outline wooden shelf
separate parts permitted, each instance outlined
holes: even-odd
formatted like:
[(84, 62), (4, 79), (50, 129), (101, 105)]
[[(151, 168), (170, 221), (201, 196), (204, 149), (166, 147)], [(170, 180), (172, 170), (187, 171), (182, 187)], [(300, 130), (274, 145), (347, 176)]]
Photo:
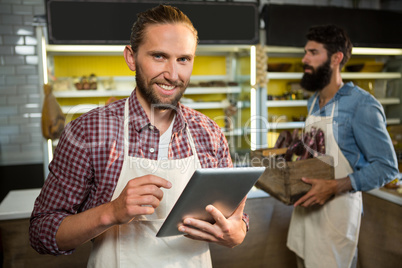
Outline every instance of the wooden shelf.
[(306, 107), (307, 105), (307, 100), (270, 100), (266, 102), (266, 105), (268, 108), (273, 107)]
[(382, 98), (377, 100), (383, 105), (391, 105), (400, 104), (400, 99), (398, 98)]
[(387, 118), (386, 121), (387, 125), (391, 125), (400, 124), (401, 122), (402, 121), (398, 118)]
[(274, 123), (276, 122), (272, 122), (268, 124), (269, 130), (282, 129), (291, 129), (300, 128), (304, 128), (305, 122), (282, 122)]
[[(307, 100), (271, 100), (266, 102), (266, 105), (268, 108), (273, 107), (306, 107), (307, 105)], [(383, 105), (393, 105), (401, 103), (399, 98), (382, 98), (377, 100)]]
[[(369, 72), (365, 73), (343, 73), (341, 74), (343, 79), (398, 79), (402, 77), (401, 73), (393, 72), (367, 73)], [(269, 80), (270, 79), (301, 79), (303, 75), (303, 73), (295, 72), (271, 72), (267, 74)]]
[[(96, 97), (122, 96), (129, 96), (133, 90), (72, 90), (70, 91), (58, 91), (52, 92), (56, 98), (75, 98)], [(186, 89), (185, 95), (208, 94), (237, 94), (241, 92), (241, 87), (191, 87)]]
[[(105, 55), (109, 54), (114, 55), (122, 55), (125, 48), (125, 45), (57, 45), (47, 44), (46, 49), (47, 53), (54, 55), (79, 55), (86, 54), (99, 55), (97, 54)], [(210, 55), (214, 54), (225, 55), (229, 53), (248, 53), (250, 49), (251, 45), (198, 45), (197, 47), (196, 54), (206, 54)]]
[[(66, 105), (61, 107), (64, 114), (82, 114), (87, 112), (100, 106), (101, 105), (91, 104), (81, 104), (72, 106)], [(221, 102), (195, 102), (191, 103), (184, 103), (182, 104), (193, 109), (199, 110), (204, 109), (225, 109), (227, 105), (225, 103)]]

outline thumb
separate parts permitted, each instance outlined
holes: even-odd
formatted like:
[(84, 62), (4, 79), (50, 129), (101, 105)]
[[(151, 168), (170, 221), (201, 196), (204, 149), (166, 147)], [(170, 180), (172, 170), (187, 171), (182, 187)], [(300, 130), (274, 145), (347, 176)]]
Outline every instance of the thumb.
[(312, 184), (313, 182), (313, 180), (305, 177), (302, 177), (301, 180), (306, 183), (308, 184)]

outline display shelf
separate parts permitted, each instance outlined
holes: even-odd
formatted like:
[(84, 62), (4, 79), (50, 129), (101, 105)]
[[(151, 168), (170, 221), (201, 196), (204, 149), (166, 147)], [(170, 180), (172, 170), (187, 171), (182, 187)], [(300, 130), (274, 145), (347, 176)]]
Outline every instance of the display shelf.
[[(221, 128), (224, 135), (228, 137), (231, 136), (239, 136), (246, 135), (251, 132), (250, 131), (249, 129), (245, 129), (237, 128), (232, 130), (228, 130), (225, 128)], [(59, 139), (54, 139), (56, 140), (52, 140), (52, 144), (53, 148), (56, 148), (59, 142)], [(1, 210), (0, 212), (0, 219), (1, 217)]]
[[(279, 122), (277, 123), (269, 123), (268, 128), (269, 126), (269, 130), (278, 129), (287, 129), (304, 128), (305, 122)], [(399, 118), (387, 118), (386, 121), (387, 125), (391, 125), (400, 124), (400, 122), (401, 122)]]
[[(352, 55), (365, 55), (363, 56), (371, 55), (376, 56), (380, 55), (385, 56), (389, 56), (402, 55), (402, 49), (394, 48), (383, 48), (363, 47), (353, 47), (352, 50)], [(300, 47), (278, 46), (267, 46), (266, 45), (265, 50), (268, 54), (269, 55), (281, 56), (281, 54), (288, 56), (291, 54), (295, 56), (302, 57), (304, 54), (304, 48)]]
[(386, 121), (387, 125), (394, 125), (402, 123), (400, 122), (402, 121), (398, 118), (387, 118)]
[(56, 98), (77, 98), (96, 97), (105, 97), (116, 96), (123, 97), (128, 96), (131, 94), (132, 90), (71, 90), (67, 91), (54, 91), (53, 93)]
[[(100, 105), (92, 104), (81, 104), (77, 105), (65, 105), (61, 107), (63, 113), (66, 114), (82, 114), (88, 112), (93, 109), (94, 109), (101, 106)], [(183, 105), (196, 110), (209, 109), (225, 109), (228, 105), (222, 102), (190, 102), (188, 103), (183, 103)]]
[[(349, 80), (354, 79), (358, 80), (361, 79), (397, 79), (402, 78), (402, 74), (400, 73), (394, 72), (368, 73), (370, 72), (360, 73), (346, 73), (346, 72), (341, 74), (343, 79), (345, 79)], [(268, 79), (279, 80), (300, 80), (304, 74), (300, 72), (270, 72), (266, 75)], [(240, 81), (245, 82), (250, 80), (250, 76), (246, 75), (241, 75), (243, 76), (239, 76)]]
[(307, 106), (307, 100), (278, 100), (276, 101), (270, 100), (266, 102), (266, 105), (268, 108), (273, 107), (303, 107)]
[[(386, 73), (387, 72), (375, 73), (368, 72), (366, 73), (342, 73), (341, 75), (343, 79), (398, 79), (402, 77), (401, 73), (392, 72)], [(267, 74), (269, 80), (270, 79), (282, 79), (297, 80), (302, 78), (303, 74), (304, 73), (296, 72), (271, 72)]]
[[(271, 101), (271, 100), (266, 102), (266, 105), (268, 108), (273, 107), (303, 107), (307, 106), (307, 100), (283, 100)], [(399, 98), (382, 98), (377, 100), (383, 105), (393, 105), (401, 103)]]
[[(129, 90), (76, 90), (62, 91), (58, 91), (52, 92), (56, 98), (75, 98), (96, 97), (123, 96), (129, 96), (133, 89)], [(241, 87), (188, 87), (184, 95), (212, 94), (237, 94), (241, 92)]]
[(222, 130), (225, 136), (242, 136), (244, 133), (242, 129), (240, 128), (234, 129), (229, 131), (224, 128), (222, 128)]
[(304, 128), (305, 122), (272, 122), (268, 124), (268, 130), (281, 129), (291, 129), (300, 128)]
[[(104, 55), (111, 54), (120, 55), (123, 53), (125, 46), (123, 45), (58, 45), (46, 44), (46, 53), (53, 55), (74, 55), (91, 54), (95, 55), (99, 54)], [(196, 52), (196, 54), (204, 54), (211, 55), (216, 54), (239, 53), (243, 52), (247, 54), (250, 49), (251, 45), (198, 45)]]
[(380, 99), (376, 99), (383, 105), (393, 105), (400, 104), (400, 99), (398, 98), (378, 98)]
[[(300, 64), (305, 53), (303, 47), (265, 46), (265, 52), (269, 63), (291, 63), (292, 65), (288, 72), (267, 72), (266, 77), (268, 82), (266, 87), (260, 87), (256, 89), (256, 93), (251, 101), (257, 103), (257, 109), (252, 110), (251, 116), (262, 116), (269, 119), (271, 113), (275, 115), (281, 112), (275, 108), (287, 109), (286, 114), (293, 113), (299, 113), (298, 108), (302, 108), (307, 106), (307, 100), (267, 100), (268, 92), (272, 95), (281, 95), (283, 90), (283, 92), (288, 91), (289, 83), (294, 83), (301, 80), (303, 76), (303, 72), (298, 70)], [(340, 74), (345, 81), (352, 81), (358, 85), (366, 83), (366, 80), (385, 80), (378, 84), (374, 83), (370, 86), (375, 86), (387, 85), (387, 81), (402, 79), (402, 75), (398, 68), (394, 68), (387, 63), (402, 55), (402, 49), (370, 48), (353, 48), (352, 55), (357, 55), (353, 59), (365, 61), (376, 61), (383, 62), (386, 67), (385, 71), (375, 72), (349, 72), (345, 71)], [(384, 108), (387, 118), (387, 125), (400, 124), (401, 120), (395, 111), (401, 103), (398, 91), (401, 87), (386, 94), (387, 97), (378, 98), (378, 100)], [(267, 132), (273, 129), (285, 129), (304, 128), (304, 122), (270, 122), (267, 128)], [(264, 134), (258, 133), (252, 137), (257, 149), (266, 142), (266, 138)], [(251, 76), (242, 75), (239, 80), (244, 82), (253, 80)], [(371, 93), (376, 91), (372, 88), (370, 88)], [(383, 90), (388, 90), (386, 86)], [(382, 94), (385, 92), (378, 92)]]
[[(54, 89), (53, 94), (60, 103), (62, 110), (66, 115), (67, 122), (73, 120), (78, 116), (104, 104), (109, 97), (123, 98), (130, 96), (136, 84), (134, 74), (126, 67), (123, 56), (125, 45), (75, 45), (47, 44), (44, 27), (38, 27), (37, 30), (38, 48), (39, 53), (40, 85), (51, 83)], [(189, 86), (184, 94), (189, 100), (183, 99), (183, 104), (191, 108), (199, 110), (211, 118), (218, 118), (218, 123), (224, 132), (230, 139), (230, 153), (235, 153), (238, 149), (242, 150), (245, 142), (236, 143), (232, 140), (234, 136), (242, 136), (244, 132), (240, 125), (242, 121), (242, 109), (250, 107), (250, 101), (238, 101), (238, 97), (242, 94), (244, 86), (239, 78), (239, 73), (243, 64), (248, 64), (250, 60), (250, 51), (253, 45), (238, 45), (215, 44), (211, 45), (197, 45), (195, 64)], [(97, 90), (76, 90), (74, 83), (76, 79), (91, 74), (97, 74)], [(227, 130), (223, 118), (226, 117), (225, 110), (230, 104), (236, 102), (237, 112), (231, 116), (235, 124), (232, 130)], [(48, 152), (52, 151), (54, 147), (47, 140), (44, 144), (44, 150)], [(52, 157), (50, 153), (44, 157), (44, 162), (49, 162)], [(221, 82), (225, 82), (227, 86), (220, 87)], [(45, 167), (45, 178), (49, 172)], [(59, 79), (60, 84), (52, 83), (52, 78), (54, 83)], [(203, 81), (207, 86), (201, 86)], [(111, 86), (115, 90), (110, 90)]]
[(184, 105), (188, 107), (196, 110), (207, 109), (225, 109), (228, 105), (222, 102), (193, 102), (191, 103), (181, 103)]
[(241, 93), (241, 87), (188, 87), (185, 92), (184, 95), (188, 95), (207, 94), (237, 94)]

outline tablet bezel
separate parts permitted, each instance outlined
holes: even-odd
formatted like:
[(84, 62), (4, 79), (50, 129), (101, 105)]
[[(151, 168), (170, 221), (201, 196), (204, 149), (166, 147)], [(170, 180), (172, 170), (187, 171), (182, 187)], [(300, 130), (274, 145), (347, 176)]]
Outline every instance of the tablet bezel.
[(265, 167), (240, 167), (236, 168), (219, 168), (199, 169), (195, 171), (188, 183), (156, 235), (158, 237), (181, 235), (185, 234), (177, 230), (179, 225), (187, 217), (191, 217), (211, 222), (213, 222), (213, 218), (205, 209), (207, 205), (212, 204), (222, 212), (225, 217), (229, 217), (254, 185), (265, 170)]

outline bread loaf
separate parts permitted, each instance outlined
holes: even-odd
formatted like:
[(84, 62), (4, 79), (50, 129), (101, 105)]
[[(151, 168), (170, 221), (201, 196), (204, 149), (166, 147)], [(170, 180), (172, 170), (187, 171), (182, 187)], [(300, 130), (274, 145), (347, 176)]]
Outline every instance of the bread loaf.
[(59, 138), (61, 134), (64, 129), (65, 121), (65, 117), (61, 109), (61, 108), (52, 92), (52, 87), (46, 83), (44, 86), (44, 92), (45, 94), (42, 111), (42, 134), (44, 138), (49, 139), (55, 139)]

